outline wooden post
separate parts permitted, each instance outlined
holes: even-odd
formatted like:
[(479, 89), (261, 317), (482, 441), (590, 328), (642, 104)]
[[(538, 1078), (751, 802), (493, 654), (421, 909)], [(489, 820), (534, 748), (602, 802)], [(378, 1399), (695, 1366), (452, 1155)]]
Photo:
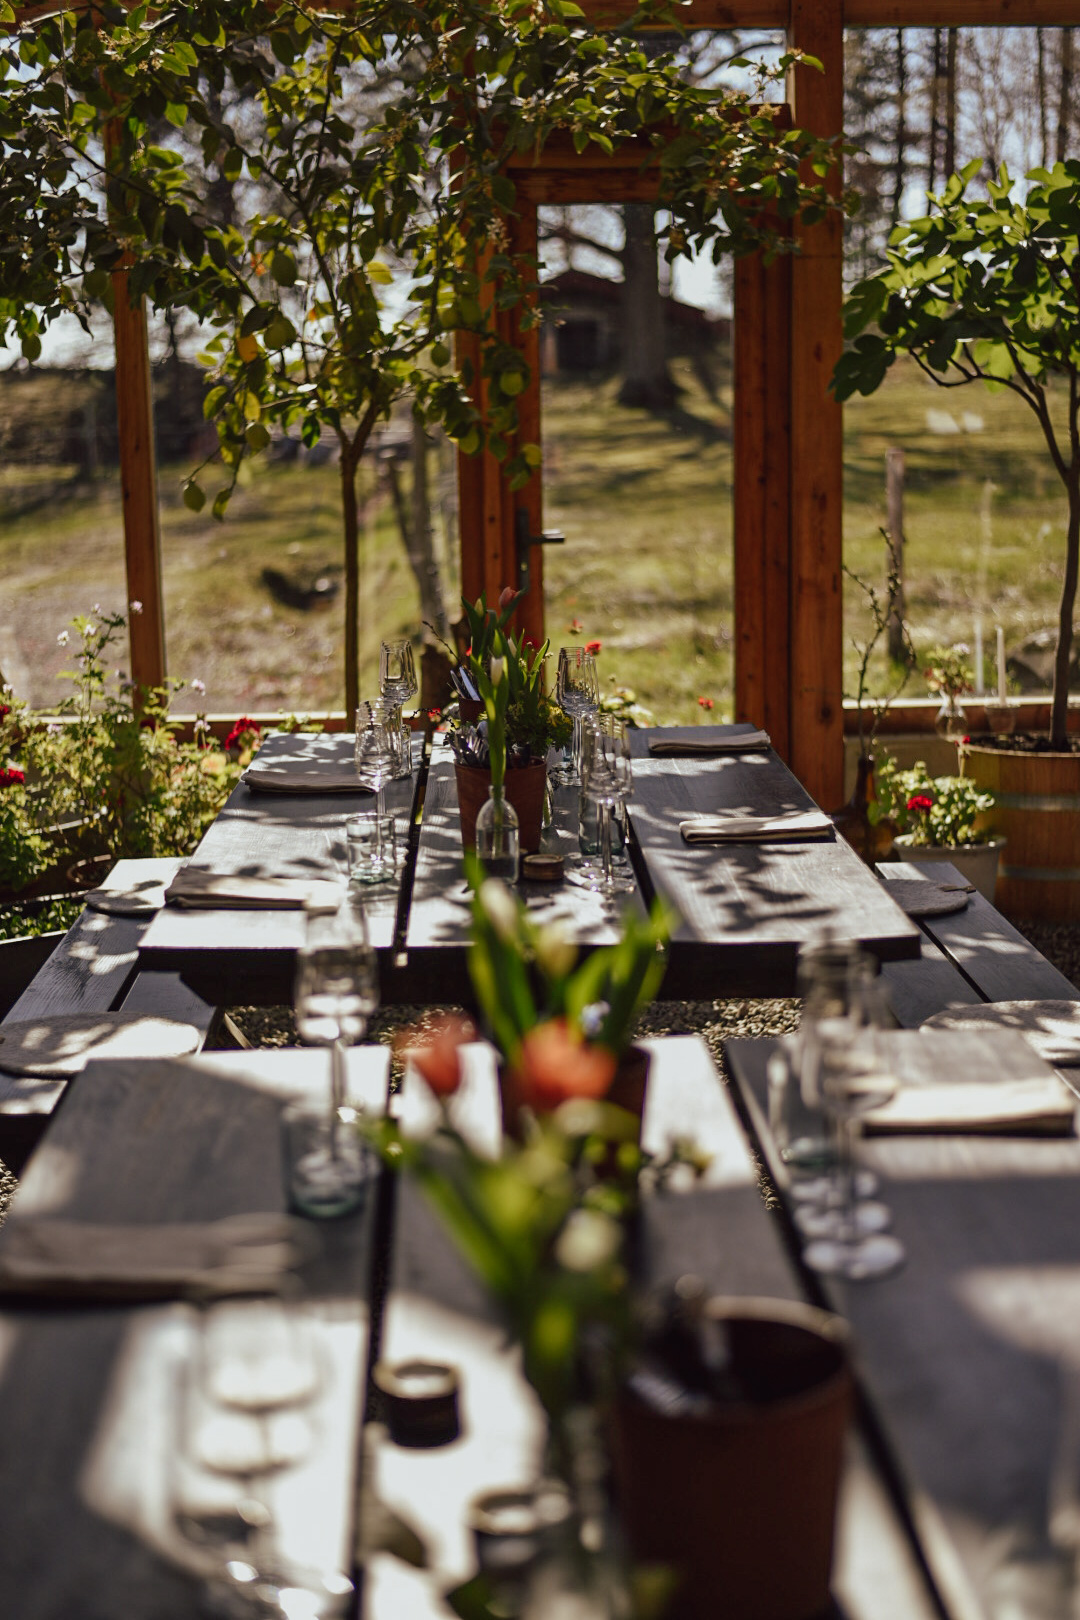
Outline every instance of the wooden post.
[[(160, 688), (166, 677), (164, 618), (152, 398), (146, 316), (142, 300), (134, 309), (129, 301), (127, 271), (119, 270), (113, 274), (117, 409), (129, 624), (131, 678), (137, 687)], [(140, 603), (140, 611), (130, 605)]]
[[(827, 388), (842, 347), (842, 219), (831, 213), (822, 223), (799, 230), (800, 252), (792, 262), (791, 343), (791, 768), (818, 802), (831, 809), (843, 800), (842, 615), (842, 525), (843, 455), (841, 410)], [(841, 136), (843, 112), (843, 0), (791, 0), (789, 44), (819, 59), (826, 71), (796, 66), (789, 89), (794, 125), (824, 137)]]
[(891, 579), (887, 635), (887, 654), (892, 663), (907, 664), (908, 658), (904, 632), (904, 620), (906, 612), (904, 585), (904, 506), (905, 456), (902, 448), (893, 446), (886, 449), (886, 495), (889, 568)]

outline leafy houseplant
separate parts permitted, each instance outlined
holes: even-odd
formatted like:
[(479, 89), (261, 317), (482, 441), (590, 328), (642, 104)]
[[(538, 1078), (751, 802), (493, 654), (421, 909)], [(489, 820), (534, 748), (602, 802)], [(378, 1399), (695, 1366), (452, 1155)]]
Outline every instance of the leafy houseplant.
[(879, 765), (877, 776), (878, 801), (882, 813), (891, 817), (901, 830), (893, 848), (914, 860), (944, 860), (952, 863), (993, 901), (999, 853), (1004, 841), (995, 837), (987, 818), (995, 807), (995, 798), (967, 776), (930, 776), (924, 761), (902, 770), (889, 755)]

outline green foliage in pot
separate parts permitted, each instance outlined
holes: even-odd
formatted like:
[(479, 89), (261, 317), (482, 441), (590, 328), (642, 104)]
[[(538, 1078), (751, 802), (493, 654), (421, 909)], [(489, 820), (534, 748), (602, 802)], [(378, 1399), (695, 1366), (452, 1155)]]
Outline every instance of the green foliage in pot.
[(1067, 749), (1066, 713), (1074, 611), (1080, 567), (1080, 161), (1072, 160), (1029, 173), (1030, 187), (1022, 194), (1004, 166), (983, 199), (967, 191), (984, 166), (977, 158), (950, 179), (929, 216), (900, 224), (891, 235), (887, 269), (857, 284), (846, 304), (846, 331), (853, 342), (836, 365), (832, 385), (838, 399), (875, 392), (899, 353), (908, 353), (931, 380), (947, 388), (975, 384), (1016, 392), (1035, 414), (1068, 500), (1068, 518), (1060, 603), (1050, 737), (1055, 749)]
[[(462, 599), (469, 636), (468, 650), (460, 660), (452, 653), (453, 662), (462, 664), (484, 704), (488, 720), (488, 746), (492, 753), (492, 708), (497, 696), (498, 718), (505, 735), (505, 748), (510, 765), (545, 759), (549, 748), (566, 746), (572, 734), (572, 721), (544, 689), (544, 668), (551, 647), (548, 639), (539, 647), (514, 634), (508, 625), (521, 596), (508, 589), (503, 592), (497, 609), (489, 608), (483, 595), (474, 604)], [(491, 672), (497, 665), (501, 685), (497, 691)]]
[(931, 777), (924, 762), (918, 762), (910, 769), (900, 769), (892, 757), (887, 755), (878, 765), (876, 779), (878, 816), (890, 816), (916, 846), (940, 848), (984, 844), (994, 837), (992, 829), (977, 825), (977, 820), (993, 809), (996, 801), (992, 793), (979, 787), (971, 778), (960, 776)]

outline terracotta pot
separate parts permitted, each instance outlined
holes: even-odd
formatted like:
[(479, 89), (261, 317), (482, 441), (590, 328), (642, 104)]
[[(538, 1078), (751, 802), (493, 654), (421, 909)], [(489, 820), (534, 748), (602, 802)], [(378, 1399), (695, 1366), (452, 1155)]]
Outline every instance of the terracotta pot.
[(893, 850), (893, 858), (918, 862), (945, 862), (954, 866), (978, 891), (987, 901), (994, 902), (1000, 855), (1006, 841), (1002, 838), (996, 838), (982, 844), (939, 846), (924, 846), (913, 843), (910, 833), (896, 837)]
[[(526, 766), (506, 769), (504, 780), (505, 796), (516, 812), (519, 820), (521, 851), (527, 853), (538, 851), (541, 841), (546, 780), (546, 761), (539, 761)], [(486, 768), (457, 764), (455, 768), (463, 848), (474, 849), (476, 820), (479, 810), (487, 800), (491, 784), (490, 772)]]
[(1033, 753), (1015, 749), (982, 747), (977, 743), (965, 746), (965, 775), (995, 794), (998, 803), (985, 819), (1008, 843), (1000, 863), (994, 903), (1007, 915), (1065, 921), (1080, 920), (1080, 755), (1069, 753)]
[[(640, 1123), (644, 1112), (647, 1080), (651, 1061), (651, 1053), (643, 1047), (631, 1046), (620, 1056), (615, 1076), (607, 1095), (607, 1100), (634, 1115)], [(500, 1061), (498, 1075), (503, 1132), (515, 1140), (520, 1140), (519, 1114), (520, 1102), (513, 1074)]]
[(635, 1561), (673, 1566), (682, 1579), (666, 1615), (669, 1620), (715, 1620), (720, 1611), (743, 1620), (808, 1620), (828, 1612), (836, 1508), (845, 1431), (852, 1403), (852, 1384), (847, 1362), (845, 1324), (804, 1304), (765, 1300), (714, 1299), (706, 1307), (709, 1315), (725, 1323), (732, 1368), (746, 1384), (749, 1398), (718, 1402), (693, 1416), (655, 1409), (629, 1383), (616, 1402), (612, 1435), (613, 1477), (620, 1514)]

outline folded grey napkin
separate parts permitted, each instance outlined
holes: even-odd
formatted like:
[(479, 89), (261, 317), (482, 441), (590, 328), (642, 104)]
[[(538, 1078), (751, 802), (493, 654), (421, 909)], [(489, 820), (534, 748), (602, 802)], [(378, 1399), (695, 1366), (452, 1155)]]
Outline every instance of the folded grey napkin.
[(229, 909), (312, 909), (334, 912), (341, 904), (344, 895), (341, 885), (332, 881), (251, 876), (213, 872), (187, 865), (179, 871), (166, 891), (165, 898), (168, 903), (190, 908)]
[(929, 1029), (884, 1032), (879, 1038), (883, 1055), (900, 1082), (897, 1091), (888, 1102), (864, 1116), (866, 1134), (961, 1134), (1072, 1135), (1078, 1102), (1073, 1092), (1018, 1032), (1002, 1028), (994, 1031)]
[(968, 885), (941, 885), (928, 880), (899, 878), (887, 880), (884, 891), (912, 918), (943, 916), (965, 909), (975, 887)]
[(658, 739), (648, 741), (648, 752), (655, 757), (706, 757), (768, 750), (771, 746), (770, 736), (763, 729), (734, 735), (714, 736), (706, 735), (699, 739)]
[(312, 795), (351, 793), (356, 794), (370, 794), (372, 790), (360, 783), (354, 768), (337, 765), (313, 766), (283, 766), (260, 765), (256, 763), (249, 766), (240, 779), (250, 790), (277, 793)]
[(834, 837), (835, 830), (828, 816), (816, 810), (788, 813), (771, 816), (756, 816), (726, 813), (698, 817), (679, 822), (680, 833), (686, 842), (692, 844), (718, 844), (734, 842), (752, 843), (815, 840)]
[(303, 1223), (281, 1214), (255, 1213), (208, 1223), (115, 1226), (41, 1217), (14, 1218), (7, 1226), (0, 1242), (0, 1294), (89, 1301), (137, 1301), (276, 1292), (284, 1275), (314, 1253), (313, 1236)]
[(91, 1014), (53, 1014), (39, 1018), (9, 1022), (0, 1027), (0, 1071), (19, 1076), (65, 1079), (81, 1072), (91, 1058), (167, 1058), (189, 1055), (198, 1051), (202, 1038), (198, 1028), (180, 1020), (120, 1011)]

